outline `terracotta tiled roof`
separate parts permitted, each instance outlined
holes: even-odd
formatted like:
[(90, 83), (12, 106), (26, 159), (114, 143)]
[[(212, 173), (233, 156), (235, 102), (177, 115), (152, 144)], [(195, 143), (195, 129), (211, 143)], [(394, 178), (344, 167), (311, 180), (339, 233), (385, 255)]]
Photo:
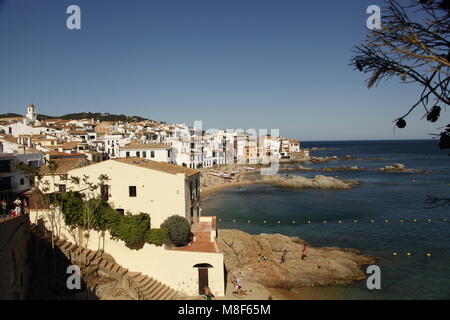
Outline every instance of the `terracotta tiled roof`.
[(87, 133), (86, 131), (78, 130), (69, 130), (69, 134), (72, 135), (86, 135)]
[(80, 143), (81, 142), (69, 141), (71, 142), (67, 142), (63, 144), (62, 143), (62, 148), (65, 150), (70, 150), (76, 148)]
[(116, 158), (111, 161), (116, 161), (145, 168), (172, 174), (184, 173), (188, 177), (200, 173), (200, 171), (164, 162), (158, 162), (150, 160), (137, 157), (129, 157), (125, 158)]
[(65, 159), (56, 159), (52, 160), (56, 165), (56, 170), (55, 172), (51, 172), (48, 165), (41, 168), (40, 172), (43, 174), (65, 174), (70, 170), (82, 167), (88, 165), (89, 163), (86, 159), (78, 158), (69, 158)]
[(220, 249), (217, 243), (217, 239), (215, 238), (211, 239), (211, 231), (215, 230), (216, 226), (216, 221), (215, 217), (212, 217), (212, 220), (207, 222), (198, 222), (192, 226), (191, 232), (194, 234), (195, 240), (186, 246), (172, 248), (172, 250), (181, 251), (201, 252), (216, 253), (221, 253)]
[(47, 151), (49, 152), (44, 152), (44, 154), (52, 156), (61, 156), (69, 158), (73, 158), (75, 156), (84, 156), (84, 154), (82, 153), (68, 153), (57, 151)]
[(18, 144), (17, 139), (18, 138), (16, 138), (11, 135), (6, 134), (2, 134), (1, 136), (0, 134), (0, 139), (5, 140), (5, 141)]

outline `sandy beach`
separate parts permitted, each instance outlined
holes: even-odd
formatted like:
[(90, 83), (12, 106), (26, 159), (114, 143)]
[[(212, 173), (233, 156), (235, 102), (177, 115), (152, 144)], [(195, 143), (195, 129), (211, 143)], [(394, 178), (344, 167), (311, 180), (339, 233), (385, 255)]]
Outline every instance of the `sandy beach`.
[[(225, 165), (208, 168), (204, 168), (200, 169), (202, 175), (201, 180), (201, 194), (207, 198), (211, 194), (218, 191), (229, 188), (233, 188), (241, 186), (255, 184), (260, 183), (256, 180), (248, 179), (246, 176), (251, 173), (258, 172), (262, 165), (231, 164), (229, 165)], [(233, 173), (232, 177), (228, 179), (229, 178), (220, 177), (213, 174), (230, 174)], [(253, 168), (252, 171), (248, 169)]]

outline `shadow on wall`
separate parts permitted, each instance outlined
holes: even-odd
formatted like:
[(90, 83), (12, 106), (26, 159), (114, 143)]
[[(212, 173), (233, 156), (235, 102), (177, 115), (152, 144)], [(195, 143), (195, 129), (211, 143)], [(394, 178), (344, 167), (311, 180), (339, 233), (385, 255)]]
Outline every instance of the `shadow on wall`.
[(29, 224), (29, 220), (27, 215), (12, 217), (0, 220), (0, 300), (24, 299), (28, 288), (29, 278), (31, 270), (29, 252), (30, 254), (31, 234)]
[(52, 249), (51, 243), (45, 240), (39, 238), (32, 234), (32, 242), (31, 255), (32, 259), (31, 263), (33, 272), (32, 271), (28, 293), (26, 299), (35, 300), (98, 300), (98, 298), (87, 286), (85, 282), (81, 278), (81, 285), (80, 289), (69, 290), (67, 286), (67, 279), (73, 273), (67, 273), (67, 268), (72, 264), (69, 259), (65, 256), (57, 246)]

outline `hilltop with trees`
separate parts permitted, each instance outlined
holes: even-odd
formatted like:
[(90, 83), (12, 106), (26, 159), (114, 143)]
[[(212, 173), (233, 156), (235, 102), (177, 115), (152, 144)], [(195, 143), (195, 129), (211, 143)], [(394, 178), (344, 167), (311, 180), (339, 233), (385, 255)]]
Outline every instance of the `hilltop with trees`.
[[(37, 119), (41, 121), (43, 120), (52, 119), (72, 120), (91, 119), (102, 121), (131, 122), (136, 122), (140, 121), (151, 120), (146, 118), (134, 115), (133, 116), (129, 116), (122, 114), (117, 115), (117, 114), (104, 113), (94, 112), (82, 112), (80, 113), (73, 113), (67, 114), (60, 116), (52, 116), (40, 114), (37, 115)], [(15, 113), (3, 113), (5, 114), (0, 114), (0, 118), (10, 118), (23, 117), (23, 115)]]

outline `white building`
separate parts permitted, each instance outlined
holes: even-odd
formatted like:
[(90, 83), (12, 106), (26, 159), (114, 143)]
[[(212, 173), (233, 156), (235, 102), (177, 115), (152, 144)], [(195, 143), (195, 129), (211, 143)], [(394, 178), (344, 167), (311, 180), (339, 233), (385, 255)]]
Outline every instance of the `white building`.
[(30, 182), (24, 174), (14, 168), (14, 163), (20, 162), (37, 168), (43, 165), (44, 161), (43, 154), (39, 152), (29, 152), (25, 151), (21, 154), (17, 153), (0, 153), (0, 193), (4, 199), (6, 194), (10, 194), (12, 195), (26, 191), (30, 188)]
[(124, 146), (130, 142), (129, 138), (122, 134), (106, 134), (105, 136), (99, 137), (97, 141), (103, 142), (103, 149), (98, 149), (97, 151), (103, 152), (107, 153), (110, 158), (114, 158), (119, 156), (119, 147)]
[[(130, 249), (120, 240), (112, 240), (107, 230), (103, 236), (92, 229), (88, 238), (77, 239), (77, 243), (83, 241), (90, 250), (98, 250), (98, 239), (103, 238), (103, 250), (114, 257), (117, 262), (130, 270), (148, 275), (169, 286), (188, 295), (199, 295), (207, 284), (215, 296), (225, 296), (225, 282), (223, 254), (220, 250), (217, 241), (217, 229), (215, 217), (202, 217), (199, 209), (200, 187), (200, 171), (171, 164), (133, 157), (110, 160), (69, 170), (65, 174), (72, 177), (88, 177), (89, 182), (96, 184), (100, 175), (105, 174), (110, 178), (102, 187), (95, 192), (120, 213), (138, 214), (144, 212), (150, 214), (152, 228), (158, 227), (168, 216), (177, 215), (185, 217), (192, 225), (191, 229), (195, 238), (188, 246), (174, 247), (166, 244), (161, 247), (146, 243), (139, 249)], [(86, 190), (85, 184), (75, 185), (68, 181), (58, 181), (58, 190)], [(78, 235), (61, 226), (58, 235), (70, 240)], [(49, 214), (41, 211), (33, 213), (32, 219), (44, 219)], [(47, 177), (50, 179), (58, 179), (60, 174)], [(51, 227), (47, 219), (47, 228)]]
[(35, 107), (33, 104), (31, 104), (27, 107), (26, 122), (27, 123), (35, 123), (37, 119), (37, 117)]
[(135, 157), (153, 160), (154, 161), (172, 163), (174, 162), (173, 159), (172, 147), (166, 145), (160, 144), (129, 144), (119, 148), (119, 157)]

